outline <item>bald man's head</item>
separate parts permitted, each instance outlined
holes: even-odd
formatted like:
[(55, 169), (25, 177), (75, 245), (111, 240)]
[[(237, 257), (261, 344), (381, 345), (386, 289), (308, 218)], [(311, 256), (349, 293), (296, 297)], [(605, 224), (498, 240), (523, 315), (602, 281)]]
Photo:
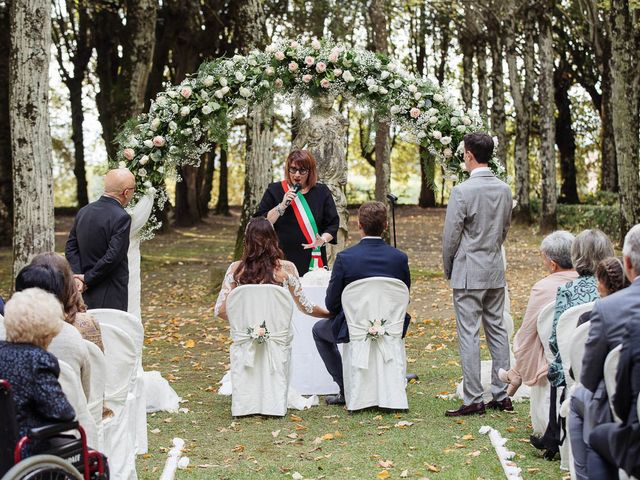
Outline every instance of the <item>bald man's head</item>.
[(104, 178), (104, 191), (105, 195), (117, 199), (124, 207), (129, 203), (135, 192), (135, 186), (136, 184), (134, 175), (127, 168), (119, 168), (108, 171)]

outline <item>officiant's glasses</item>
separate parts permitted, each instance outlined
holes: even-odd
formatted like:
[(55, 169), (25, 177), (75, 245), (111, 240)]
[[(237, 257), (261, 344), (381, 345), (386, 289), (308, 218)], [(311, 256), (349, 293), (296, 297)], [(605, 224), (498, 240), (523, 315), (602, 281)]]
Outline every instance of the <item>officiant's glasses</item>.
[(287, 171), (291, 174), (299, 173), (301, 175), (305, 175), (310, 172), (309, 171), (309, 170), (305, 168), (301, 168), (289, 167)]

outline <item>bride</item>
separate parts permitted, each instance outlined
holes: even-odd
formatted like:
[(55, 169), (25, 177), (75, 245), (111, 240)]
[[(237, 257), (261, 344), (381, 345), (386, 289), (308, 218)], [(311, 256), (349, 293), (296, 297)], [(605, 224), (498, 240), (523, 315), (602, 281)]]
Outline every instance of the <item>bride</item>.
[(296, 267), (292, 262), (284, 260), (284, 255), (278, 245), (278, 238), (271, 223), (264, 216), (251, 219), (247, 226), (245, 234), (243, 254), (241, 260), (232, 263), (228, 268), (214, 309), (215, 315), (227, 321), (226, 300), (229, 293), (237, 286), (251, 284), (269, 284), (280, 285), (288, 289), (298, 308), (308, 315), (321, 318), (326, 318), (330, 316), (328, 310), (309, 301), (304, 295)]

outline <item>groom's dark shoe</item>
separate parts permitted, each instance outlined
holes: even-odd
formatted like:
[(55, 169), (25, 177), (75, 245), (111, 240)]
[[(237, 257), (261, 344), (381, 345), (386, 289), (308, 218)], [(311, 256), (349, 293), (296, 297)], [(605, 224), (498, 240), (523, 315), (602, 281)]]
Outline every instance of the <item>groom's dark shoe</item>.
[(338, 394), (325, 397), (325, 403), (328, 405), (345, 405), (345, 399), (343, 394), (342, 393), (338, 393)]
[(506, 411), (513, 412), (514, 410), (511, 399), (507, 396), (504, 400), (500, 401), (496, 401), (495, 399), (491, 401), (486, 404), (486, 408), (491, 409), (497, 409), (501, 411)]
[(445, 412), (445, 416), (450, 417), (467, 416), (476, 414), (480, 415), (485, 413), (485, 404), (482, 402), (478, 403), (474, 403), (467, 405), (463, 405), (459, 408), (455, 410), (448, 410)]

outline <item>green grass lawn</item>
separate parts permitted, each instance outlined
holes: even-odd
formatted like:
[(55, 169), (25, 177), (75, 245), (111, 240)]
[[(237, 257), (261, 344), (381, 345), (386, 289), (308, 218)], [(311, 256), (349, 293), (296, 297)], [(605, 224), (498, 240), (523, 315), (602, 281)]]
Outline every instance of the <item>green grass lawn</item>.
[[(530, 427), (528, 402), (516, 404), (516, 413), (489, 413), (481, 417), (445, 418), (444, 410), (458, 406), (459, 400), (444, 400), (437, 396), (452, 393), (461, 376), (450, 290), (442, 278), (440, 244), (444, 211), (406, 207), (398, 210), (398, 246), (409, 254), (413, 280), (410, 310), (413, 320), (406, 341), (409, 370), (420, 375), (420, 381), (408, 386), (409, 412), (400, 414), (372, 411), (350, 414), (340, 407), (319, 406), (306, 411), (290, 411), (286, 418), (247, 417), (233, 420), (230, 411), (231, 399), (216, 394), (219, 381), (228, 367), (229, 327), (212, 313), (222, 274), (230, 262), (238, 223), (237, 210), (234, 217), (212, 217), (197, 228), (177, 230), (142, 244), (142, 312), (146, 327), (145, 370), (160, 370), (183, 400), (181, 413), (159, 413), (149, 416), (149, 453), (138, 458), (138, 476), (143, 479), (158, 479), (174, 436), (184, 438), (190, 466), (178, 472), (177, 479), (287, 479), (297, 472), (307, 479), (371, 479), (382, 478), (493, 479), (505, 478), (489, 439), (477, 432), (482, 425), (492, 425), (508, 440), (507, 447), (516, 452), (515, 462), (523, 471), (523, 478), (558, 479), (564, 476), (557, 462), (546, 462), (528, 442)], [(508, 238), (508, 279), (514, 319), (520, 323), (531, 285), (544, 274), (537, 253), (541, 238), (532, 228), (514, 227)], [(10, 251), (0, 249), (0, 294), (6, 297), (10, 287)], [(62, 251), (71, 218), (61, 218), (57, 225), (57, 250)], [(483, 341), (483, 358), (489, 358)], [(410, 426), (396, 425), (401, 421), (411, 422)], [(351, 232), (357, 231), (352, 217)]]

